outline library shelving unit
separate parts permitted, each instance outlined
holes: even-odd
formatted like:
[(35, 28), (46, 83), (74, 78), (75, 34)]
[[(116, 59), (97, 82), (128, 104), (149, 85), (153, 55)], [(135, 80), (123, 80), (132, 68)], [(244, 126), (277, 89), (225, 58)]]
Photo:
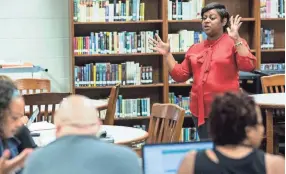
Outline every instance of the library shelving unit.
[(260, 33), (261, 39), (261, 69), (266, 72), (277, 71), (284, 74), (285, 72), (284, 67), (281, 71), (280, 66), (270, 66), (272, 65), (278, 65), (285, 62), (285, 0), (274, 1), (264, 0), (260, 0), (260, 21), (261, 29)]
[[(186, 6), (181, 4), (182, 10), (178, 10), (180, 6), (174, 8), (180, 0), (109, 0), (70, 0), (70, 24), (71, 40), (70, 42), (71, 54), (70, 68), (71, 72), (71, 89), (73, 93), (84, 95), (94, 99), (99, 99), (108, 97), (111, 86), (119, 79), (122, 83), (123, 73), (126, 73), (126, 82), (128, 81), (128, 72), (124, 72), (123, 68), (123, 64), (130, 68), (129, 75), (136, 73), (136, 67), (143, 66), (138, 69), (143, 72), (142, 67), (152, 67), (151, 74), (150, 69), (146, 70), (144, 76), (139, 72), (139, 77), (134, 77), (142, 83), (138, 83), (133, 81), (127, 85), (121, 85), (119, 94), (124, 99), (149, 98), (149, 114), (153, 103), (166, 103), (170, 102), (169, 95), (172, 91), (175, 95), (189, 96), (189, 92), (192, 85), (191, 83), (177, 84), (169, 84), (169, 75), (166, 62), (160, 54), (151, 51), (147, 48), (148, 42), (141, 40), (158, 32), (163, 41), (167, 41), (170, 34), (177, 33), (181, 30), (188, 30), (201, 31), (201, 23), (199, 15), (191, 18), (193, 14), (189, 13), (187, 18), (183, 17), (184, 11), (189, 11)], [(242, 38), (246, 39), (252, 51), (258, 59), (256, 69), (260, 69), (261, 62), (268, 62), (275, 61), (284, 63), (285, 44), (284, 37), (285, 36), (284, 27), (285, 19), (281, 18), (261, 19), (260, 12), (260, 0), (216, 0), (226, 6), (231, 15), (239, 14), (242, 18), (243, 24), (240, 30), (240, 34)], [(262, 25), (275, 28), (275, 42), (274, 49), (262, 50), (260, 41)], [(115, 124), (126, 125), (135, 125), (148, 124), (149, 120), (148, 114), (141, 115), (136, 113), (127, 117), (116, 118)], [(214, 1), (214, 0), (183, 0), (184, 3), (189, 2), (197, 3), (197, 12), (201, 12), (199, 7)], [(106, 74), (103, 78), (112, 82), (102, 82), (100, 78), (95, 81), (92, 79), (101, 75), (97, 74), (98, 69), (102, 69), (107, 72), (110, 70), (111, 75)], [(180, 63), (184, 58), (185, 50), (178, 50), (173, 53), (176, 60)], [(150, 73), (152, 78), (147, 84), (143, 84), (143, 80), (148, 72)], [(94, 64), (106, 64), (109, 63), (118, 65), (114, 72), (112, 65), (102, 66)], [(81, 75), (81, 81), (94, 81), (90, 83), (74, 83)], [(126, 62), (131, 62), (139, 63), (139, 65), (132, 64), (128, 66)], [(141, 35), (140, 31), (153, 31), (148, 33)], [(185, 127), (189, 127), (187, 119), (184, 124)], [(176, 11), (180, 13), (180, 18), (176, 17)], [(95, 45), (90, 44), (95, 40)], [(119, 42), (116, 47), (114, 42)], [(111, 74), (118, 71), (117, 75)], [(93, 51), (97, 49), (102, 51)], [(97, 33), (97, 38), (94, 33)]]

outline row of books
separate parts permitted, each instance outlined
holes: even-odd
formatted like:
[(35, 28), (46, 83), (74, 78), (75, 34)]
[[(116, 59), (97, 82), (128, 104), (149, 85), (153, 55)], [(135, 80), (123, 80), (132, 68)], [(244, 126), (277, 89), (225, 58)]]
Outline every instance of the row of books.
[(73, 20), (76, 22), (102, 22), (125, 21), (143, 21), (145, 18), (145, 3), (140, 3), (140, 0), (113, 0), (113, 3), (110, 3), (110, 0), (74, 0), (74, 7)]
[(181, 129), (180, 140), (182, 142), (187, 142), (194, 141), (198, 140), (197, 132), (196, 128), (183, 128)]
[(188, 116), (191, 112), (190, 111), (189, 103), (190, 105), (190, 97), (188, 96), (189, 97), (184, 97), (181, 95), (176, 96), (174, 92), (170, 92), (172, 93), (169, 93), (169, 103), (176, 104), (185, 110), (185, 112)]
[(115, 117), (119, 118), (130, 117), (146, 116), (150, 116), (151, 115), (150, 110), (150, 98), (145, 98), (127, 99), (123, 99), (122, 95), (119, 95), (118, 98), (116, 105), (116, 110)]
[(189, 0), (185, 1), (181, 0), (168, 0), (168, 20), (188, 20), (201, 18), (201, 10), (205, 5), (205, 4), (204, 0)]
[[(145, 17), (145, 4), (139, 0), (114, 0), (111, 3), (110, 0), (74, 0), (74, 11), (73, 18), (75, 22), (102, 22), (125, 21), (144, 21)], [(168, 0), (168, 20), (185, 20), (196, 19), (201, 18), (201, 10), (205, 4), (205, 0)], [(260, 10), (262, 18), (281, 18), (285, 17), (285, 0), (260, 0)]]
[(170, 42), (170, 48), (171, 52), (186, 52), (193, 44), (202, 42), (203, 40), (207, 39), (207, 34), (206, 36), (205, 32), (188, 30), (187, 30), (181, 30), (177, 33), (168, 34), (168, 38)]
[(102, 63), (90, 63), (83, 66), (75, 66), (74, 70), (75, 78), (75, 86), (77, 87), (88, 86), (86, 87), (99, 86), (109, 86), (114, 85), (119, 83), (123, 85), (132, 85), (149, 84), (153, 84), (153, 70), (152, 66), (140, 66), (139, 64), (132, 61), (128, 61), (120, 64)]
[(261, 64), (261, 70), (264, 71), (285, 71), (285, 63), (269, 63), (265, 64)]
[(274, 29), (267, 29), (261, 28), (261, 39), (260, 37), (261, 44), (261, 48), (264, 49), (273, 49), (274, 47), (274, 37), (275, 39), (274, 33)]
[(261, 18), (284, 18), (285, 16), (285, 0), (260, 0), (260, 12)]
[(74, 55), (106, 54), (127, 53), (148, 53), (155, 52), (152, 50), (153, 46), (148, 42), (149, 38), (155, 38), (156, 32), (159, 36), (159, 29), (154, 31), (150, 31), (130, 32), (125, 31), (117, 32), (118, 31), (110, 32), (106, 31), (98, 32), (91, 32), (89, 36), (78, 37), (74, 37)]

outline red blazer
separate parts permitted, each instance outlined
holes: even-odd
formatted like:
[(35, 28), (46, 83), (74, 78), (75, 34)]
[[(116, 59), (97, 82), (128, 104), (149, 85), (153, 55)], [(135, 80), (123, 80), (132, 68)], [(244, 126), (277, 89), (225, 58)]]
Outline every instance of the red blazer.
[[(184, 61), (180, 64), (176, 64), (170, 74), (175, 81), (179, 82), (183, 82), (187, 80), (193, 75), (193, 83), (190, 95), (190, 107), (192, 114), (198, 118), (198, 124), (199, 126), (205, 123), (204, 118), (207, 118), (210, 110), (212, 100), (215, 94), (222, 93), (228, 91), (239, 91), (239, 70), (244, 71), (251, 71), (255, 69), (256, 61), (256, 57), (251, 52), (246, 56), (240, 56), (236, 51), (233, 40), (227, 34), (223, 34), (219, 39), (212, 41), (206, 40), (200, 43), (191, 46), (186, 53)], [(245, 40), (241, 41), (249, 48)]]

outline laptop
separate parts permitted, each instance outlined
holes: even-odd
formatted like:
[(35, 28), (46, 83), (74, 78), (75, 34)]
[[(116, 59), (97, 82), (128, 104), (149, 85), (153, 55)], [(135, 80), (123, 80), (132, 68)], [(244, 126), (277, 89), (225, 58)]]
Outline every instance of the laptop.
[(146, 174), (176, 174), (181, 162), (187, 153), (188, 152), (192, 150), (196, 150), (196, 151), (208, 149), (213, 149), (214, 145), (212, 141), (198, 141), (196, 142), (190, 142), (174, 143), (152, 144), (147, 144), (143, 145), (142, 151), (143, 165), (143, 173)]
[(39, 114), (39, 110), (37, 107), (36, 110), (35, 109), (31, 116), (26, 125), (29, 129), (30, 126), (34, 121), (38, 115)]

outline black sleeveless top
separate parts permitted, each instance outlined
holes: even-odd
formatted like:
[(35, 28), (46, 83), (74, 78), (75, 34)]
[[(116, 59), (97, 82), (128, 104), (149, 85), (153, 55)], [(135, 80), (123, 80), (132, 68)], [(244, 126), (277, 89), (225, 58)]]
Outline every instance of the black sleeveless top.
[(217, 157), (219, 161), (219, 163), (218, 164), (214, 162), (210, 159), (209, 158), (205, 152), (205, 151), (198, 151), (195, 159), (195, 163), (194, 174), (266, 174), (265, 160), (265, 156), (264, 152), (258, 149), (253, 149), (253, 150), (250, 154), (243, 158), (239, 159), (232, 159), (225, 156), (215, 149), (213, 149), (213, 150)]

